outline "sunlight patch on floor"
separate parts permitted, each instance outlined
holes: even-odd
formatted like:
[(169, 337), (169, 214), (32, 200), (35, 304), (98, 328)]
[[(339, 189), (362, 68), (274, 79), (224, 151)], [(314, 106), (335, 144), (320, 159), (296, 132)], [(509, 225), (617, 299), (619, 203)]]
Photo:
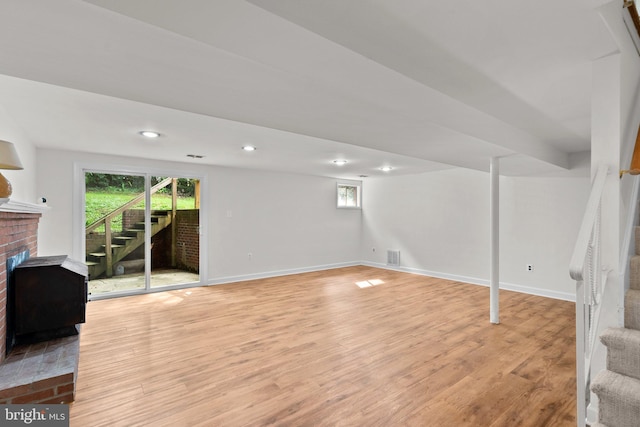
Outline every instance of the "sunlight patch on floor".
[(384, 283), (385, 282), (379, 279), (370, 279), (372, 280), (368, 280), (356, 282), (356, 284), (359, 288), (363, 288), (375, 286), (379, 285)]

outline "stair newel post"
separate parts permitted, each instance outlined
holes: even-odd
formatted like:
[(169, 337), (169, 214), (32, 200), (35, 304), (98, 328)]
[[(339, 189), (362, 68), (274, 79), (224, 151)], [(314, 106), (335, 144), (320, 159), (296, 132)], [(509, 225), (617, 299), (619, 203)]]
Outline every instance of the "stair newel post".
[(177, 250), (176, 235), (176, 221), (177, 199), (177, 179), (173, 177), (172, 182), (172, 202), (171, 225), (171, 266), (174, 267), (176, 266), (176, 254)]
[(113, 273), (113, 269), (112, 268), (113, 264), (112, 253), (112, 241), (111, 224), (111, 220), (109, 216), (105, 221), (105, 246), (106, 268), (106, 277), (112, 277)]
[(492, 157), (490, 164), (490, 218), (491, 223), (490, 230), (491, 235), (490, 240), (491, 263), (490, 270), (490, 322), (494, 324), (499, 324), (499, 230), (499, 157)]

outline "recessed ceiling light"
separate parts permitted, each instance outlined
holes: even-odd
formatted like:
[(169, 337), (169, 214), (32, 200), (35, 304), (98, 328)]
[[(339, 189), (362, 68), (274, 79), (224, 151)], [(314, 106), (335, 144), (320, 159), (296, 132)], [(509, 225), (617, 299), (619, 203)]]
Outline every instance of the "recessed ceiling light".
[(343, 159), (336, 159), (338, 160), (334, 160), (333, 163), (339, 166), (342, 166), (348, 163), (348, 161)]
[(148, 131), (140, 131), (139, 134), (145, 137), (150, 138), (158, 138), (161, 134), (157, 132), (153, 131), (150, 131), (146, 130)]
[(256, 147), (251, 145), (247, 145), (242, 147), (242, 149), (245, 151), (255, 151), (256, 149)]
[(188, 157), (196, 159), (201, 159), (205, 157), (204, 155), (191, 154), (187, 154), (187, 158)]
[(393, 168), (390, 166), (384, 166), (379, 169), (382, 171), (387, 172), (392, 170)]

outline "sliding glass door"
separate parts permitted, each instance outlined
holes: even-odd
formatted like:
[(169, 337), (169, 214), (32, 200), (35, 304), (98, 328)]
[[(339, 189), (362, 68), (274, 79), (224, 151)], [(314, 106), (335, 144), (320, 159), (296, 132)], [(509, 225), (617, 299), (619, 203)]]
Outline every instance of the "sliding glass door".
[(119, 292), (127, 292), (145, 290), (145, 229), (144, 224), (145, 206), (145, 177), (140, 175), (85, 172), (85, 244), (86, 262), (89, 272), (89, 291), (91, 295)]
[(89, 290), (91, 297), (145, 292), (174, 286), (200, 283), (200, 257), (200, 181), (196, 179), (168, 176), (155, 176), (147, 174), (111, 173), (85, 170), (84, 174), (85, 224), (85, 261), (89, 269)]
[(160, 287), (195, 282), (199, 282), (199, 233), (200, 227), (199, 220), (200, 188), (198, 180), (172, 177), (152, 176), (151, 181), (155, 188), (160, 186), (159, 191), (152, 191), (151, 198), (151, 207), (150, 226), (153, 236), (151, 246), (151, 274), (150, 287)]

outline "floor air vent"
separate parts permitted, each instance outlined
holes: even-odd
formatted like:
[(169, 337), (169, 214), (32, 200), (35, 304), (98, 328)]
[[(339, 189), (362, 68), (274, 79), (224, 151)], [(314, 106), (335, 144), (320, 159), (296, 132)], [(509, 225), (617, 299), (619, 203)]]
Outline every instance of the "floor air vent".
[(400, 264), (400, 251), (396, 250), (387, 250), (387, 264), (390, 265), (395, 266), (399, 266)]

